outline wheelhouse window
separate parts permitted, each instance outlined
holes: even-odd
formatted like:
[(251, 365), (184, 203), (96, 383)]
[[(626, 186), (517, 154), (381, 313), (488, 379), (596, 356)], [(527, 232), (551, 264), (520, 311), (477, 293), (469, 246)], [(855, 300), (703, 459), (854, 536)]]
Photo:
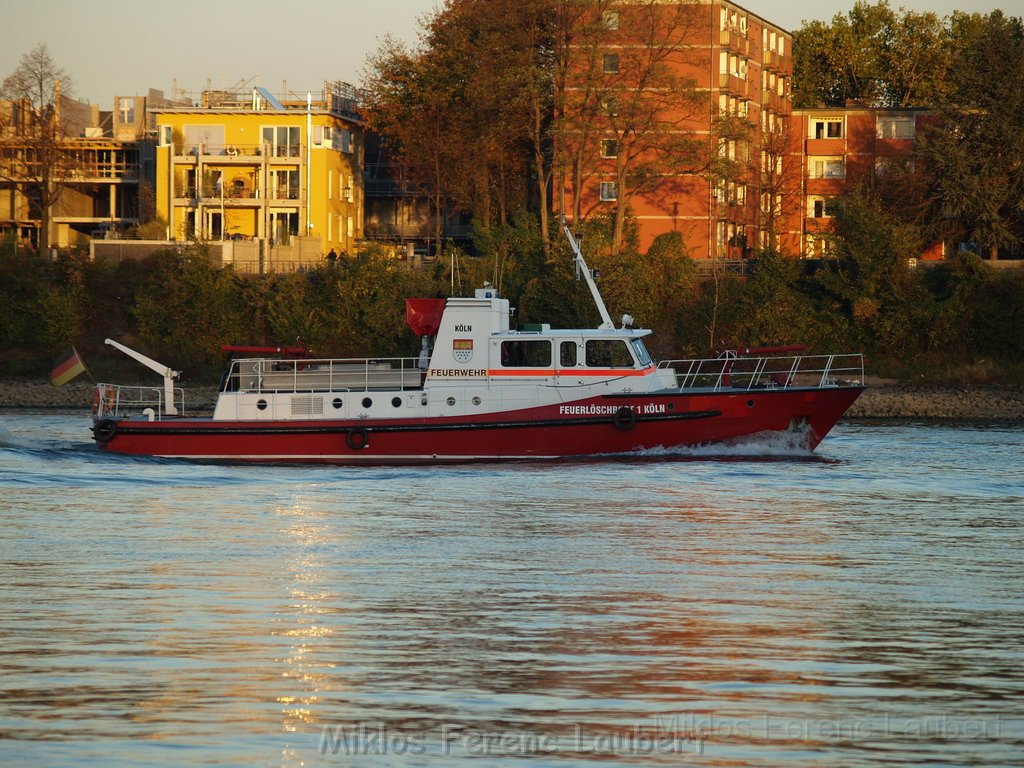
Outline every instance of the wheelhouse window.
[(634, 361), (626, 341), (622, 340), (587, 340), (585, 347), (586, 363), (587, 367), (606, 368), (634, 368)]
[(576, 341), (562, 341), (560, 344), (560, 352), (559, 357), (560, 367), (564, 368), (577, 366), (578, 362), (578, 351)]
[(502, 341), (500, 350), (502, 367), (550, 368), (552, 357), (551, 341), (547, 340), (516, 340), (512, 341)]
[(652, 359), (643, 342), (641, 339), (633, 339), (631, 342), (635, 355), (640, 364), (645, 367), (652, 364)]

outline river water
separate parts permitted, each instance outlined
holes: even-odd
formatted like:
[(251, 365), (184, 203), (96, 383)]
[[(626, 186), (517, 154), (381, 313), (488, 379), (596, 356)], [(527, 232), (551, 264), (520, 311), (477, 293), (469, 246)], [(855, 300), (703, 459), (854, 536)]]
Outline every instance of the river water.
[(104, 456), (87, 441), (88, 419), (79, 413), (7, 411), (0, 413), (0, 759), (3, 765), (164, 766), (455, 765), (477, 756), (480, 765), (651, 765), (770, 766), (1023, 765), (1024, 749), (1024, 425), (843, 422), (813, 455), (771, 441), (631, 460), (404, 469), (222, 466)]

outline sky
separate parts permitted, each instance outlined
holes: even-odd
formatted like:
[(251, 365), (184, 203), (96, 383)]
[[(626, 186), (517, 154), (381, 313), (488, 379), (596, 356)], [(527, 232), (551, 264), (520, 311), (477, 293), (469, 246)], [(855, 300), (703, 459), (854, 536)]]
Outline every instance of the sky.
[[(41, 42), (46, 42), (55, 61), (74, 77), (74, 96), (111, 110), (115, 96), (144, 95), (153, 87), (171, 97), (173, 86), (196, 93), (209, 86), (228, 89), (241, 83), (260, 84), (279, 94), (286, 88), (297, 93), (320, 90), (325, 79), (361, 83), (367, 56), (378, 48), (381, 40), (389, 34), (409, 44), (416, 43), (420, 19), (440, 7), (442, 0), (252, 0), (93, 0), (0, 0), (0, 78), (15, 70), (22, 55)], [(740, 0), (739, 5), (791, 31), (805, 20), (828, 19), (851, 8), (854, 0)], [(998, 7), (1011, 16), (1024, 16), (1024, 0), (891, 0), (892, 5), (920, 11), (929, 10), (945, 15), (956, 9), (969, 12), (988, 12)]]

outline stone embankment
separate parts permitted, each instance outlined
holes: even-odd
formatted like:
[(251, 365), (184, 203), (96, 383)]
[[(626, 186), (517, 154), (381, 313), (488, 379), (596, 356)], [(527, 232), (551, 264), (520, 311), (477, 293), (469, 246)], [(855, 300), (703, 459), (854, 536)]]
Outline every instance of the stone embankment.
[(884, 418), (993, 419), (1024, 419), (1024, 387), (1001, 387), (989, 386), (967, 387), (912, 387), (900, 384), (883, 384), (869, 387), (847, 413), (847, 417)]
[[(1024, 419), (1024, 387), (1000, 387), (988, 386), (967, 388), (945, 387), (912, 387), (892, 382), (871, 385), (847, 413), (849, 417), (872, 418), (1005, 419)], [(60, 388), (54, 388), (45, 380), (0, 381), (0, 408), (92, 408), (93, 386), (87, 382), (75, 382)], [(212, 411), (218, 389), (212, 386), (185, 387), (186, 409), (188, 413)]]
[[(46, 379), (39, 380), (0, 380), (0, 408), (12, 407), (21, 408), (47, 408), (90, 409), (93, 403), (94, 385), (87, 381), (77, 381), (58, 388), (53, 387)], [(184, 387), (186, 411), (212, 411), (217, 395), (217, 388), (213, 386)], [(151, 381), (144, 386), (153, 386)]]

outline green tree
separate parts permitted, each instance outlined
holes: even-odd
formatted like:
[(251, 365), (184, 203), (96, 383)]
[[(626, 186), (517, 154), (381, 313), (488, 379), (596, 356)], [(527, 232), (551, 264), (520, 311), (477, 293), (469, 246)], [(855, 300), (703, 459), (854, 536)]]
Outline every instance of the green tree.
[(817, 274), (817, 284), (827, 297), (832, 298), (852, 322), (856, 335), (852, 340), (882, 352), (899, 354), (922, 349), (929, 317), (930, 302), (921, 282), (910, 265), (921, 251), (921, 235), (917, 227), (904, 221), (885, 206), (872, 188), (860, 184), (837, 201), (832, 249), (836, 258)]
[(847, 100), (864, 100), (874, 105), (893, 108), (931, 105), (945, 93), (951, 65), (955, 58), (955, 48), (946, 22), (932, 12), (919, 13), (901, 8), (897, 13), (886, 0), (872, 4), (859, 0), (848, 13), (835, 15), (830, 24), (820, 21), (807, 22), (793, 34), (794, 67), (793, 88), (794, 107), (811, 108), (820, 105), (843, 107)]
[(960, 41), (961, 52), (956, 68), (951, 71), (950, 93), (940, 106), (937, 124), (923, 135), (918, 150), (923, 160), (923, 186), (920, 195), (919, 217), (928, 235), (935, 239), (974, 243), (983, 254), (995, 259), (1001, 249), (1019, 248), (1024, 240), (1024, 133), (1021, 129), (1021, 117), (1024, 113), (1024, 93), (1019, 84), (1024, 81), (1024, 25), (1019, 18), (1007, 18), (997, 11), (987, 16), (956, 14), (953, 19), (954, 34)]
[(179, 368), (215, 366), (222, 360), (221, 344), (236, 342), (248, 325), (232, 272), (212, 266), (202, 246), (194, 246), (182, 253), (171, 251), (160, 252), (150, 257), (151, 273), (135, 294), (132, 310), (141, 342), (165, 357), (168, 364)]

